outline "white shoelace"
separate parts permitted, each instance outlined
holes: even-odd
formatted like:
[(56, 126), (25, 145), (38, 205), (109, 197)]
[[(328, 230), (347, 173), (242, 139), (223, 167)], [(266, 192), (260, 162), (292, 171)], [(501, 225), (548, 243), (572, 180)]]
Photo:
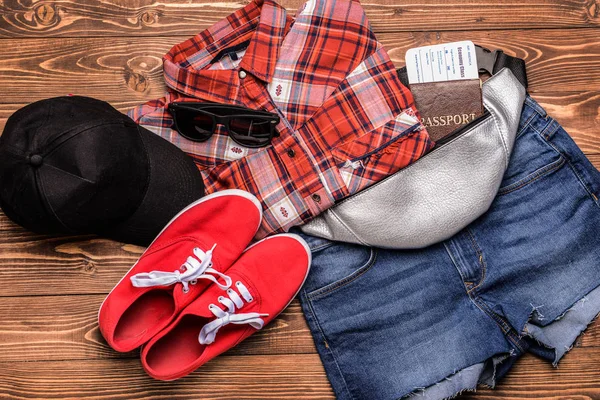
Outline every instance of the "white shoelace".
[[(135, 275), (130, 278), (133, 286), (138, 287), (167, 286), (182, 282), (184, 294), (189, 291), (189, 284), (195, 285), (198, 279), (208, 279), (218, 285), (221, 289), (225, 290), (231, 286), (232, 281), (230, 277), (212, 268), (212, 254), (216, 244), (211, 249), (205, 252), (198, 248), (193, 249), (194, 257), (190, 255), (180, 269), (172, 272), (158, 271), (154, 271), (147, 273), (140, 273)], [(218, 276), (224, 280), (225, 284), (218, 283)]]
[[(240, 296), (231, 287), (227, 291), (228, 298), (221, 296), (217, 299), (220, 303), (227, 307), (227, 311), (223, 310), (215, 304), (209, 304), (209, 310), (218, 318), (203, 326), (199, 335), (199, 344), (206, 345), (213, 343), (219, 329), (231, 323), (236, 324), (248, 324), (259, 331), (264, 325), (264, 320), (260, 317), (268, 317), (269, 314), (250, 313), (240, 314), (235, 314), (236, 308), (243, 308), (244, 302)], [(235, 285), (245, 301), (249, 303), (254, 300), (245, 285), (238, 281)]]

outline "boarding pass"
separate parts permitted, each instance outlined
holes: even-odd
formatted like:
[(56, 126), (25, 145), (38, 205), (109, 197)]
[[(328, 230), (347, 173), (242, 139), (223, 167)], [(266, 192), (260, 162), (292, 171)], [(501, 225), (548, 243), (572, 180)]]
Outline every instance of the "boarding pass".
[(479, 71), (476, 58), (475, 47), (472, 41), (457, 42), (414, 48), (407, 51), (406, 56), (406, 63), (409, 83), (424, 83), (450, 81), (468, 79), (475, 79), (479, 78)]

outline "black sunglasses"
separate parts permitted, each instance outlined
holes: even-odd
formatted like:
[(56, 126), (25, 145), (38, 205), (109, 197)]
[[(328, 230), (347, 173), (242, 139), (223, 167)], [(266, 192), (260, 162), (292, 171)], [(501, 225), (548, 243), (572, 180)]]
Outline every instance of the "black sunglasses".
[(216, 103), (184, 102), (173, 102), (168, 105), (168, 109), (174, 120), (174, 128), (184, 137), (192, 141), (201, 142), (207, 141), (215, 132), (219, 124), (224, 126), (232, 140), (245, 147), (255, 148), (268, 146), (274, 137), (280, 136), (274, 127), (280, 122), (279, 115), (263, 111), (259, 111), (233, 105)]

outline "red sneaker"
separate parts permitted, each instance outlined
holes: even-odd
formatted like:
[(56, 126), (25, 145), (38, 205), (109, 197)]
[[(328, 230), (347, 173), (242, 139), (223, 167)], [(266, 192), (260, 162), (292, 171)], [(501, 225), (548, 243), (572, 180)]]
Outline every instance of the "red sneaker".
[(234, 265), (227, 270), (227, 274), (233, 281), (231, 288), (225, 290), (215, 284), (210, 287), (181, 313), (173, 323), (153, 338), (143, 347), (141, 355), (142, 364), (149, 375), (156, 379), (165, 380), (172, 380), (185, 376), (215, 357), (236, 345), (272, 320), (287, 307), (303, 285), (311, 264), (311, 253), (307, 244), (298, 235), (282, 234), (269, 237), (248, 248)]
[(239, 257), (254, 237), (261, 223), (262, 211), (260, 203), (252, 194), (239, 190), (225, 190), (204, 197), (185, 208), (166, 226), (126, 275), (112, 290), (99, 309), (99, 326), (102, 334), (110, 346), (117, 351), (126, 352), (140, 346), (171, 323), (178, 313), (200, 295), (213, 282), (216, 287), (228, 288), (232, 282), (224, 273)]

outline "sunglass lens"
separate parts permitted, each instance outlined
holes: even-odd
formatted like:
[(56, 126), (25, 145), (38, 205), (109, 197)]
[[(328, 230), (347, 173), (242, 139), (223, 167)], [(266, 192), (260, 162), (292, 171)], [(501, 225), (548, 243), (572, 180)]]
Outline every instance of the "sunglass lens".
[(267, 146), (271, 142), (272, 121), (267, 119), (239, 118), (239, 117), (230, 120), (229, 128), (232, 136), (237, 142), (243, 145), (251, 147), (256, 147)]
[(197, 111), (182, 110), (178, 110), (176, 114), (176, 120), (177, 126), (181, 134), (190, 140), (201, 141), (205, 141), (209, 139), (213, 132), (213, 120), (211, 116)]

